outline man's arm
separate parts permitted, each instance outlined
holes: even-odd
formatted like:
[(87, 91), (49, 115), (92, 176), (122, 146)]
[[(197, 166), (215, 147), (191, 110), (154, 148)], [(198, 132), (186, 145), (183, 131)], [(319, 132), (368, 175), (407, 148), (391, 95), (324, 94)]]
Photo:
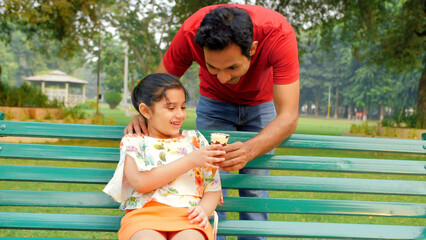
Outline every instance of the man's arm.
[(300, 90), (299, 81), (286, 85), (274, 85), (273, 90), (274, 102), (277, 114), (277, 117), (269, 124), (257, 135), (253, 138), (243, 143), (237, 142), (229, 144), (221, 149), (227, 152), (225, 156), (226, 161), (221, 163), (220, 166), (223, 170), (230, 171), (241, 169), (250, 161), (255, 158), (268, 152), (278, 146), (280, 143), (293, 134), (296, 129), (298, 120), (299, 98), (299, 92)]
[(163, 61), (161, 60), (156, 72), (157, 73), (165, 73), (170, 74), (166, 69), (164, 66)]

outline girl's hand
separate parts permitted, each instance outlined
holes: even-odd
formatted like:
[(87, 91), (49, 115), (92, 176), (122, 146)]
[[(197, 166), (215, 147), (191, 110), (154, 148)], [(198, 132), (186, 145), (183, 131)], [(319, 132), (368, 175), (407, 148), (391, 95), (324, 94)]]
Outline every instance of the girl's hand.
[(199, 225), (197, 225), (205, 230), (207, 230), (208, 226), (208, 216), (204, 209), (200, 206), (197, 206), (193, 207), (189, 207), (187, 211), (189, 215), (188, 218), (189, 219), (191, 224), (199, 222)]
[(191, 163), (192, 163), (193, 167), (202, 167), (206, 168), (219, 169), (218, 165), (225, 160), (224, 156), (227, 152), (218, 149), (222, 149), (222, 145), (218, 144), (214, 144), (199, 149), (193, 152), (189, 155)]

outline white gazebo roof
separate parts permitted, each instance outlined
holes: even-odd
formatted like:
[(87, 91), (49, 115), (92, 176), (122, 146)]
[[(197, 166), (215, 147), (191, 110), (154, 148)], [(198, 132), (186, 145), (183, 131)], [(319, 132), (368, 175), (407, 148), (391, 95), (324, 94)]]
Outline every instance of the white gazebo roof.
[(58, 70), (54, 70), (56, 71), (51, 71), (50, 73), (43, 75), (38, 75), (25, 78), (26, 81), (39, 82), (56, 82), (71, 83), (86, 84), (89, 82), (70, 76), (66, 75), (65, 73)]

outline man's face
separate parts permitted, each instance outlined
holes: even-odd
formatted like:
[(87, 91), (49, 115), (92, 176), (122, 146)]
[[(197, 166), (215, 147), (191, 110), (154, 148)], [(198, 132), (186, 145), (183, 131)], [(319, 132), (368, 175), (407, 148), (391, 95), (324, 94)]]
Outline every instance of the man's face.
[[(250, 60), (246, 56), (242, 54), (241, 49), (237, 44), (232, 43), (231, 45), (226, 48), (222, 50), (210, 50), (204, 47), (204, 51), (206, 66), (210, 74), (216, 75), (219, 80), (222, 84), (237, 84), (242, 76), (247, 73), (250, 66)], [(254, 42), (250, 50), (250, 57), (254, 54), (257, 46), (257, 42)]]

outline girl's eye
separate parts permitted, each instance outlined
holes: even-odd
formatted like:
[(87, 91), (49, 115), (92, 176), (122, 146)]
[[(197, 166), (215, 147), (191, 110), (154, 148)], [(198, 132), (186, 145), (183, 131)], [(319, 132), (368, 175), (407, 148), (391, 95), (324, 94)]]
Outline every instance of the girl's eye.
[(183, 110), (187, 108), (185, 107), (181, 107), (182, 110), (183, 108)]
[(167, 108), (170, 110), (174, 110), (174, 108), (172, 107)]

